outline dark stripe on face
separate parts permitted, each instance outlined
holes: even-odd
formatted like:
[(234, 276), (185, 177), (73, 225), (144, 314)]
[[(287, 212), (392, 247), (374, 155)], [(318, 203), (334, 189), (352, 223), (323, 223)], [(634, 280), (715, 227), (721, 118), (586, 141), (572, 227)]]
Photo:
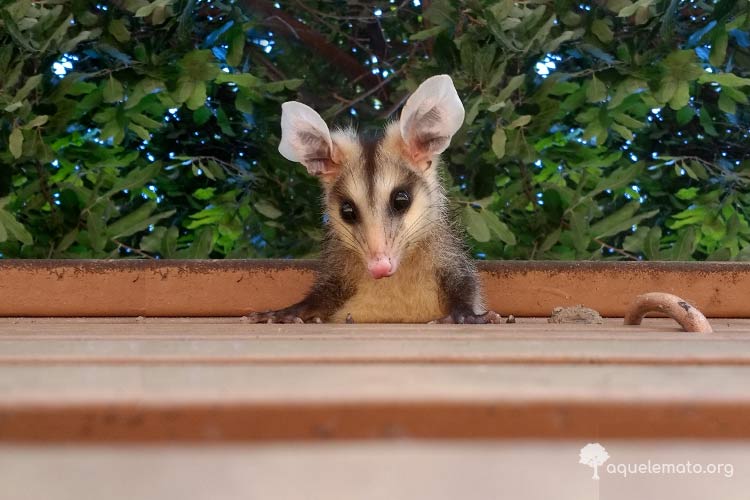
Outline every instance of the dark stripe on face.
[(402, 165), (402, 172), (404, 179), (402, 183), (403, 187), (408, 188), (412, 193), (415, 189), (418, 184), (422, 187), (427, 187), (425, 181), (411, 169), (407, 165)]
[(360, 141), (362, 152), (362, 157), (364, 165), (364, 172), (369, 202), (372, 207), (375, 203), (374, 199), (375, 193), (375, 180), (379, 172), (377, 161), (377, 152), (383, 140), (382, 134), (378, 135), (360, 135)]

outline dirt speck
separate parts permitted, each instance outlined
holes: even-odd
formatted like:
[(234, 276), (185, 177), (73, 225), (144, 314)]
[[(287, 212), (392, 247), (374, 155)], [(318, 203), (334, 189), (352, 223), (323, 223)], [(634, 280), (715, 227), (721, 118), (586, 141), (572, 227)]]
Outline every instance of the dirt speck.
[(549, 323), (599, 324), (603, 322), (601, 315), (596, 310), (579, 305), (568, 307), (558, 307), (554, 308), (551, 317), (547, 319)]
[(689, 312), (691, 305), (684, 301), (679, 301), (678, 304), (681, 307), (687, 312)]

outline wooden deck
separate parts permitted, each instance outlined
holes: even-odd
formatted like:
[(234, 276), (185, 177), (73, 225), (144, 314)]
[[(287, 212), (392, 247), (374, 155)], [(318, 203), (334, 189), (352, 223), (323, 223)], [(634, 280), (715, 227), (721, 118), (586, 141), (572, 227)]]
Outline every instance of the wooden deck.
[(250, 325), (239, 319), (0, 319), (0, 441), (242, 441), (405, 438), (437, 439), (566, 438), (750, 438), (750, 320), (714, 320), (714, 335), (681, 333), (668, 319), (647, 319), (644, 325), (624, 327), (619, 319), (607, 319), (603, 325), (552, 325), (541, 319), (519, 319), (517, 324), (487, 325)]
[[(284, 305), (304, 293), (315, 266), (309, 263), (0, 262), (0, 332), (0, 499), (155, 499), (431, 499), (481, 498), (560, 499), (748, 499), (750, 476), (750, 266), (737, 265), (488, 263), (482, 274), (491, 306), (519, 317), (514, 325), (253, 325), (239, 317), (251, 310)], [(715, 331), (711, 334), (683, 333), (671, 319), (647, 318), (641, 326), (623, 326), (621, 317), (605, 318), (603, 325), (549, 324), (544, 317), (555, 306), (583, 303), (609, 316), (621, 316), (636, 294), (651, 291), (675, 292), (706, 312)], [(581, 447), (595, 441), (606, 447), (612, 464), (671, 463), (732, 464), (734, 474), (619, 475), (600, 468), (601, 481), (591, 480), (592, 469), (577, 462)]]

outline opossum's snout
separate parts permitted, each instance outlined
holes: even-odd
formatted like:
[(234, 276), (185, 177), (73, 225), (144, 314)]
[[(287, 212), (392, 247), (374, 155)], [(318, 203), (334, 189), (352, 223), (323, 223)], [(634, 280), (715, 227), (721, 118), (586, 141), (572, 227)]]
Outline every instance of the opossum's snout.
[(365, 234), (366, 242), (364, 255), (368, 271), (373, 279), (378, 279), (392, 276), (397, 270), (400, 258), (400, 254), (397, 248), (394, 248), (390, 241), (386, 237), (386, 229), (379, 224), (373, 224)]
[(378, 279), (392, 276), (396, 271), (398, 267), (398, 259), (396, 258), (390, 257), (384, 254), (381, 254), (370, 257), (367, 263), (367, 267), (370, 274), (374, 279)]

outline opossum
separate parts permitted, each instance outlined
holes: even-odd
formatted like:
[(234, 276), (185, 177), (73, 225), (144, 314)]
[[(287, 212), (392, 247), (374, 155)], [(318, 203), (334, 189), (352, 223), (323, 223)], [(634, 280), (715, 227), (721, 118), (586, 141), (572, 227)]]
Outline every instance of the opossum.
[(425, 80), (405, 103), (399, 121), (387, 126), (380, 137), (359, 136), (353, 129), (339, 129), (331, 133), (322, 118), (307, 105), (293, 101), (282, 104), (280, 153), (289, 160), (303, 164), (309, 173), (319, 178), (322, 184), (327, 221), (320, 269), (311, 290), (301, 302), (280, 310), (250, 314), (249, 319), (254, 322), (315, 322), (402, 323), (440, 322), (445, 323), (499, 323), (500, 315), (485, 308), (476, 268), (449, 213), (447, 199), (439, 177), (439, 157), (463, 123), (465, 111), (449, 75), (438, 75)]

